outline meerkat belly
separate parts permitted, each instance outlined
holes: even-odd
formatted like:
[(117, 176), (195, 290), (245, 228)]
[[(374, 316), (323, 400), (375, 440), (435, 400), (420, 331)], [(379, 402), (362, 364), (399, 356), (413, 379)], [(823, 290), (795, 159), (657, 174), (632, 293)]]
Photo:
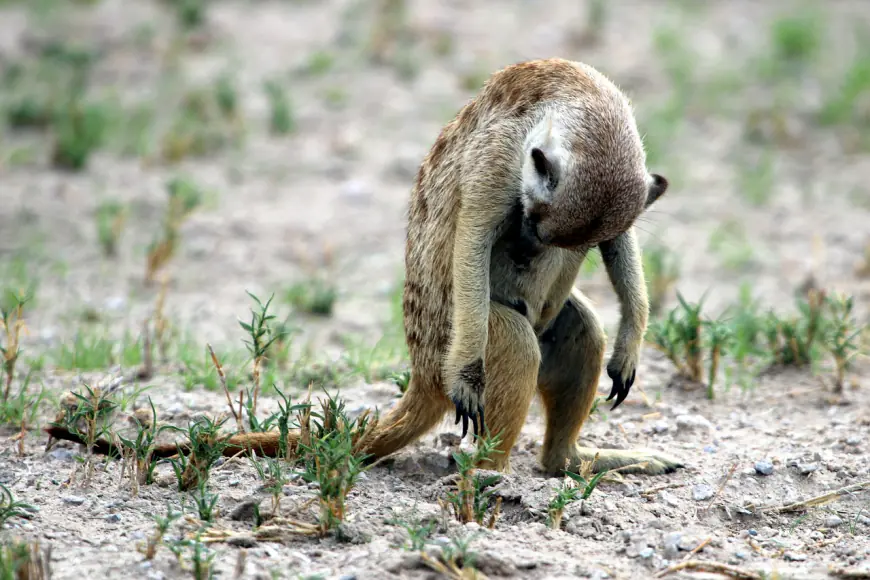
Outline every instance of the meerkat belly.
[(556, 282), (563, 266), (561, 253), (550, 248), (526, 260), (520, 260), (507, 248), (495, 247), (491, 263), (491, 296), (492, 300), (513, 308), (528, 319), (532, 326), (536, 328), (551, 289)]
[(529, 234), (523, 223), (522, 211), (518, 208), (505, 223), (492, 249), (490, 272), (490, 285), (491, 299), (515, 309), (528, 319), (533, 327), (537, 326), (547, 299), (562, 270), (566, 266), (563, 253), (559, 249), (544, 247)]

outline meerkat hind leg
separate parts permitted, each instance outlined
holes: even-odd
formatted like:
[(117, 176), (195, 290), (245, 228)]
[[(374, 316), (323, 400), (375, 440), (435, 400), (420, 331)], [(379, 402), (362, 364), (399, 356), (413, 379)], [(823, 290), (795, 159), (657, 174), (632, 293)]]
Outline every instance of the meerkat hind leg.
[(485, 355), (486, 380), (484, 393), (485, 427), (490, 436), (499, 435), (501, 441), (489, 461), (480, 462), (479, 468), (510, 471), (509, 456), (525, 422), (535, 392), (540, 361), (540, 351), (534, 331), (526, 318), (518, 312), (499, 303), (490, 302), (487, 343)]
[(538, 387), (547, 415), (547, 425), (541, 460), (543, 468), (549, 473), (557, 473), (564, 469), (577, 471), (582, 461), (590, 461), (599, 453), (593, 471), (621, 468), (621, 473), (642, 473), (652, 475), (671, 472), (683, 465), (678, 461), (654, 451), (642, 450), (597, 449), (577, 446), (577, 439), (583, 424), (590, 413), (596, 394), (603, 363), (606, 339), (599, 320), (584, 296), (575, 288), (560, 312), (540, 337), (541, 357)]

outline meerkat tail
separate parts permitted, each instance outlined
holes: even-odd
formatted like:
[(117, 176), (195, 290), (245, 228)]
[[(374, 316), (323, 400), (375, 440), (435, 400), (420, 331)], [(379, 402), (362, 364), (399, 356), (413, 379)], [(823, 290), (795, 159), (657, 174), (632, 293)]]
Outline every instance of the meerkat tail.
[(375, 460), (389, 455), (414, 442), (435, 426), (451, 408), (450, 400), (438, 389), (425, 389), (414, 383), (413, 375), (409, 388), (396, 406), (388, 412), (386, 416), (380, 419), (377, 426), (364, 444), (362, 449)]

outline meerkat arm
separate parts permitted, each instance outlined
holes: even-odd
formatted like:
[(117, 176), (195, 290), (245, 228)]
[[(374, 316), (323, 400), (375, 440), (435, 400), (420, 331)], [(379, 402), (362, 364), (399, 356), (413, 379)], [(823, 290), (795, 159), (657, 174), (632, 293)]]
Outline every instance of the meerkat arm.
[(633, 227), (619, 236), (599, 245), (604, 264), (621, 305), (620, 323), (612, 355), (607, 367), (608, 376), (613, 380), (613, 387), (607, 401), (616, 396), (616, 400), (612, 408), (616, 408), (627, 396), (630, 389), (634, 382), (642, 343), (647, 324), (649, 307), (639, 245)]
[(484, 356), (487, 342), (490, 295), (490, 258), (498, 224), (507, 214), (507, 209), (484, 201), (474, 200), (462, 204), (457, 221), (453, 253), (453, 305), (452, 338), (444, 368), (446, 389), (457, 410), (456, 421), (463, 420), (463, 438), (467, 432), (468, 419), (471, 418), (476, 434), (478, 430), (477, 418), (480, 414), (480, 426), (483, 427), (483, 407), (481, 399), (485, 382)]

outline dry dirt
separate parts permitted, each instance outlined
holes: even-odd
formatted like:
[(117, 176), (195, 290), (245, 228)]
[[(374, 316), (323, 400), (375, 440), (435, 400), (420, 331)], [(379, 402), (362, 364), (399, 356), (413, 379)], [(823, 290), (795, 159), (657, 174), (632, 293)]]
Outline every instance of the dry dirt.
[[(867, 322), (870, 281), (856, 273), (870, 238), (870, 154), (855, 143), (855, 130), (820, 127), (812, 116), (858, 50), (852, 27), (869, 19), (865, 1), (820, 3), (827, 34), (812, 69), (785, 84), (761, 84), (756, 61), (768, 53), (772, 22), (805, 7), (797, 2), (676, 2), (633, 0), (610, 3), (597, 38), (584, 38), (587, 2), (407, 2), (410, 46), (396, 49), (401, 66), (370, 63), (362, 50), (373, 25), (373, 7), (359, 1), (216, 1), (196, 45), (182, 49), (174, 74), (166, 71), (174, 55), (172, 14), (162, 2), (104, 0), (35, 17), (13, 2), (0, 8), (0, 60), (11, 63), (47, 32), (106, 50), (96, 70), (97, 84), (161, 108), (173, 106), (157, 83), (171, 73), (175, 85), (191, 86), (229, 70), (236, 81), (247, 132), (244, 147), (170, 167), (100, 150), (82, 174), (50, 169), (42, 137), (5, 132), (0, 190), (0, 260), (26, 260), (28, 276), (39, 279), (37, 302), (28, 316), (24, 363), (44, 355), (46, 367), (33, 376), (52, 393), (132, 374), (135, 369), (118, 367), (88, 372), (54, 369), (50, 355), (88, 326), (119, 340), (152, 314), (159, 287), (143, 285), (145, 249), (159, 225), (167, 179), (182, 171), (213, 192), (213, 199), (185, 222), (179, 252), (169, 265), (165, 316), (193, 342), (242, 351), (240, 318), (249, 318), (248, 289), (263, 298), (330, 265), (339, 293), (331, 318), (292, 316), (301, 333), (294, 340), (327, 361), (342, 356), (345, 334), (373, 345), (390, 323), (390, 296), (402, 270), (405, 207), (416, 167), (444, 123), (473, 93), (476, 77), (515, 61), (555, 55), (589, 62), (616, 80), (633, 97), (642, 128), (656, 148), (650, 167), (670, 178), (671, 189), (640, 225), (643, 245), (655, 242), (679, 253), (682, 268), (677, 288), (692, 301), (706, 293), (711, 312), (733, 302), (745, 282), (764, 305), (788, 312), (794, 291), (812, 277), (816, 286), (853, 293), (859, 319)], [(646, 578), (685, 558), (714, 561), (783, 578), (827, 578), (830, 565), (870, 571), (870, 495), (859, 491), (819, 508), (791, 513), (747, 514), (741, 505), (780, 506), (870, 480), (870, 368), (859, 360), (844, 397), (834, 403), (823, 381), (807, 372), (777, 373), (720, 393), (715, 402), (674, 382), (671, 363), (647, 348), (631, 398), (617, 411), (594, 414), (580, 437), (590, 446), (665, 449), (687, 464), (675, 474), (603, 483), (583, 506), (570, 506), (562, 531), (545, 527), (546, 506), (558, 482), (535, 471), (543, 424), (541, 408), (535, 403), (500, 490), (504, 514), (492, 530), (450, 522), (431, 536), (436, 547), (468, 534), (476, 568), (491, 578)], [(155, 529), (152, 517), (185, 497), (171, 486), (147, 485), (134, 498), (117, 462), (99, 463), (90, 487), (83, 487), (78, 446), (61, 442), (45, 453), (46, 436), (38, 429), (57, 409), (46, 403), (19, 456), (15, 429), (2, 428), (0, 483), (39, 509), (28, 519), (12, 518), (1, 531), (51, 544), (53, 578), (189, 578), (167, 548), (147, 563), (135, 547)], [(348, 540), (301, 538), (249, 546), (243, 578), (422, 578), (434, 576), (405, 545), (408, 535), (392, 519), (436, 514), (452, 472), (450, 437), (458, 428), (446, 420), (435, 432), (364, 475), (349, 496)], [(188, 391), (171, 363), (145, 385), (163, 419), (181, 425), (196, 413), (224, 411), (223, 394), (198, 387)], [(220, 495), (217, 527), (249, 532), (253, 524), (227, 517), (247, 497), (267, 498), (250, 463), (229, 461), (214, 471), (210, 490)], [(95, 235), (94, 210), (107, 197), (119, 198), (133, 207), (116, 259), (103, 258)], [(298, 128), (288, 137), (269, 136), (263, 80), (281, 77), (293, 102)], [(398, 399), (395, 384), (356, 378), (340, 388), (352, 412), (376, 405), (382, 413)], [(618, 303), (600, 268), (579, 280), (612, 332), (618, 319)], [(675, 116), (665, 113), (679, 91), (666, 69), (684, 64), (694, 96)], [(240, 548), (216, 542), (216, 577), (232, 578)], [(294, 511), (317, 492), (298, 480), (285, 487), (284, 511)], [(320, 76), (300, 72), (318, 50), (334, 54), (334, 66)], [(684, 48), (662, 54), (661, 30), (675, 30)], [(30, 164), (11, 163), (11, 152), (23, 146), (38, 152)], [(772, 154), (767, 173), (746, 169)], [(748, 203), (748, 190), (765, 192), (763, 203)], [(772, 463), (772, 475), (756, 473), (758, 460)], [(81, 322), (85, 310), (100, 317), (98, 324)], [(296, 383), (289, 390), (298, 398), (306, 385)]]

